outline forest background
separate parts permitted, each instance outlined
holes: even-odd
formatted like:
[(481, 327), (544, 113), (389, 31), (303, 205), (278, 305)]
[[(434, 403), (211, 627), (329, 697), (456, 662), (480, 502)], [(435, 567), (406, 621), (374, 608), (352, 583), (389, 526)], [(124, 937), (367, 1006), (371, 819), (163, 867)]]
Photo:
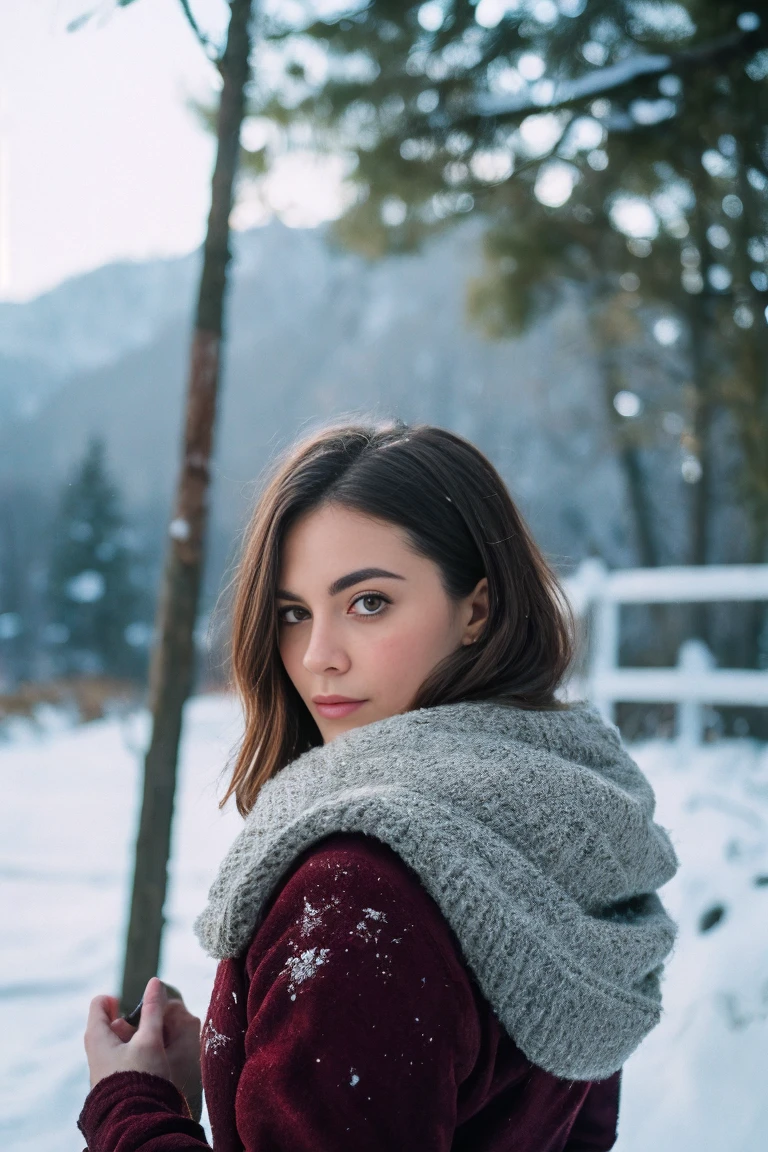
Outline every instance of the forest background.
[[(567, 578), (590, 556), (612, 569), (765, 563), (768, 540), (768, 140), (768, 6), (700, 0), (480, 0), (476, 3), (311, 0), (45, 0), (55, 36), (34, 35), (33, 6), (14, 0), (0, 11), (0, 298), (0, 489), (0, 767), (3, 773), (2, 868), (10, 911), (2, 919), (0, 988), (7, 1059), (0, 1076), (3, 1147), (69, 1152), (87, 1082), (80, 1032), (87, 998), (110, 987), (132, 1008), (150, 972), (169, 978), (203, 1014), (213, 967), (194, 945), (191, 924), (238, 819), (216, 808), (215, 781), (242, 729), (235, 702), (226, 693), (226, 586), (264, 470), (288, 441), (322, 421), (366, 413), (439, 423), (471, 438), (495, 461), (557, 571)], [(764, 933), (768, 866), (766, 709), (705, 708), (702, 746), (676, 741), (673, 705), (620, 705), (615, 716), (658, 796), (658, 820), (672, 830), (683, 867), (663, 895), (681, 930), (667, 978), (665, 1019), (625, 1069), (620, 1149), (763, 1149), (766, 988)], [(623, 663), (671, 666), (684, 637), (704, 639), (721, 668), (768, 669), (768, 617), (764, 603), (627, 607), (620, 618)], [(208, 469), (209, 404), (198, 443), (181, 447), (185, 409), (217, 376), (222, 367), (214, 452)], [(206, 81), (170, 96), (170, 78), (192, 48)], [(182, 707), (191, 687), (198, 695), (186, 709), (171, 837)], [(160, 672), (147, 710), (147, 670), (152, 651)], [(195, 623), (200, 557), (206, 561), (194, 638), (178, 644)], [(80, 60), (62, 87), (57, 54)], [(203, 251), (198, 244), (212, 186), (214, 207)], [(41, 293), (67, 269), (92, 269)], [(240, 164), (234, 205), (226, 182)], [(197, 485), (189, 517), (185, 482)]]
[[(585, 556), (598, 555), (611, 567), (760, 562), (768, 550), (768, 174), (765, 125), (768, 84), (768, 23), (758, 5), (565, 0), (337, 4), (276, 0), (254, 10), (251, 70), (243, 128), (237, 221), (262, 225), (235, 235), (209, 543), (199, 635), (201, 684), (221, 682), (226, 642), (210, 621), (263, 467), (297, 431), (322, 419), (362, 410), (443, 424), (473, 438), (498, 465), (559, 572), (567, 575)], [(176, 464), (187, 347), (198, 256), (105, 267), (24, 304), (0, 304), (0, 677), (9, 708), (29, 706), (28, 685), (102, 681), (106, 695), (145, 676)], [(622, 657), (635, 663), (669, 664), (685, 634), (702, 636), (723, 666), (762, 667), (768, 663), (768, 627), (763, 606), (733, 605), (670, 614), (666, 627), (649, 629), (645, 609), (626, 611)], [(309, 233), (284, 226), (269, 197), (275, 170), (298, 157), (305, 182), (335, 172), (336, 220)], [(70, 34), (83, 35), (107, 16), (119, 21), (121, 4), (78, 7)], [(659, 727), (662, 709), (633, 709), (634, 733)], [(210, 55), (219, 50), (186, 3), (179, 10)], [(211, 128), (214, 100), (201, 96), (189, 113)], [(723, 729), (745, 719), (725, 712), (711, 719)]]

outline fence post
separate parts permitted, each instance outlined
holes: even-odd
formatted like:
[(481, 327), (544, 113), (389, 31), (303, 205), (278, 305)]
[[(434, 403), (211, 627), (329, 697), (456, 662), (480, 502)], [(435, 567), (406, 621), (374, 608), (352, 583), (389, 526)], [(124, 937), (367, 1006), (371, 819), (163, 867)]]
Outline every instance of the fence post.
[(590, 687), (589, 696), (607, 722), (614, 723), (614, 700), (608, 685), (618, 664), (619, 650), (619, 603), (609, 598), (608, 594), (610, 577), (607, 568), (601, 561), (593, 560), (588, 571), (589, 590), (592, 603), (593, 623), (588, 679)]
[[(706, 686), (702, 683), (699, 697), (679, 701), (677, 712), (677, 741), (681, 746), (694, 747), (701, 743), (704, 729), (704, 707), (702, 701), (706, 693)], [(705, 675), (714, 665), (715, 661), (709, 649), (702, 641), (695, 639), (688, 639), (681, 645), (678, 658), (678, 667), (681, 677), (686, 681), (695, 683), (697, 678)]]

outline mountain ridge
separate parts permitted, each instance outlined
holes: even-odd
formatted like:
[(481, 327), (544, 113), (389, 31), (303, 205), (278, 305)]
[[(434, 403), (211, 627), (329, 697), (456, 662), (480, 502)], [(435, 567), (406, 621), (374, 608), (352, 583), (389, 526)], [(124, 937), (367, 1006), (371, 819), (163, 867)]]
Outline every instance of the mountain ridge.
[[(369, 413), (440, 424), (472, 439), (496, 462), (544, 547), (569, 567), (587, 551), (599, 551), (618, 564), (632, 562), (623, 498), (579, 297), (574, 295), (520, 338), (491, 342), (469, 328), (464, 315), (465, 282), (479, 264), (479, 226), (470, 224), (433, 240), (420, 252), (371, 262), (333, 247), (321, 230), (295, 231), (277, 223), (236, 235), (227, 313), (220, 410), (214, 455), (213, 520), (222, 538), (232, 539), (245, 520), (261, 473), (279, 449), (303, 429), (344, 414)], [(0, 306), (0, 357), (15, 355), (16, 371), (39, 376), (30, 392), (5, 385), (6, 411), (0, 413), (0, 480), (56, 489), (80, 457), (91, 434), (101, 435), (130, 512), (158, 526), (167, 518), (178, 461), (187, 355), (199, 252), (173, 260), (107, 267), (79, 278), (28, 304)], [(50, 344), (40, 351), (46, 322), (55, 318)]]

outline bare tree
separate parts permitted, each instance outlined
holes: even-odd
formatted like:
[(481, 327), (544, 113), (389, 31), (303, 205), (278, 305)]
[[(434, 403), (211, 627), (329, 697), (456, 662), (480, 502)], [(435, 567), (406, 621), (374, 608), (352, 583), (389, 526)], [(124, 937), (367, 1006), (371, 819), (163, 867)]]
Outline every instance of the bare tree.
[[(145, 761), (142, 808), (137, 840), (133, 886), (121, 997), (123, 1008), (133, 1007), (159, 965), (176, 777), (183, 708), (194, 682), (194, 634), (204, 557), (211, 456), (219, 385), (225, 294), (229, 259), (230, 217), (240, 146), (240, 137), (251, 48), (251, 0), (230, 0), (230, 17), (226, 45), (217, 64), (223, 80), (217, 118), (217, 150), (195, 325), (190, 354), (185, 426), (182, 455), (158, 612), (157, 635), (150, 675), (152, 734)], [(182, 2), (186, 17), (190, 19), (189, 5)], [(207, 49), (210, 42), (199, 36)]]

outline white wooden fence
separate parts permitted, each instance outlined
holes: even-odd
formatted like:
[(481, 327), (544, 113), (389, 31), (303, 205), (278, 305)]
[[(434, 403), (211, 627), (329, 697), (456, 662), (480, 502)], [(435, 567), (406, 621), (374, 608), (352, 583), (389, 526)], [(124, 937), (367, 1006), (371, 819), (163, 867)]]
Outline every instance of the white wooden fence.
[(565, 584), (566, 592), (577, 617), (589, 621), (589, 656), (584, 678), (578, 685), (578, 692), (594, 702), (606, 718), (612, 722), (615, 702), (673, 702), (677, 704), (677, 738), (690, 745), (701, 741), (704, 725), (704, 705), (735, 705), (768, 706), (768, 670), (718, 669), (706, 645), (696, 639), (684, 642), (679, 651), (676, 668), (635, 668), (618, 666), (619, 640), (619, 612), (622, 604), (679, 603), (768, 600), (768, 565), (745, 565), (653, 568), (609, 571), (600, 560), (587, 560)]

